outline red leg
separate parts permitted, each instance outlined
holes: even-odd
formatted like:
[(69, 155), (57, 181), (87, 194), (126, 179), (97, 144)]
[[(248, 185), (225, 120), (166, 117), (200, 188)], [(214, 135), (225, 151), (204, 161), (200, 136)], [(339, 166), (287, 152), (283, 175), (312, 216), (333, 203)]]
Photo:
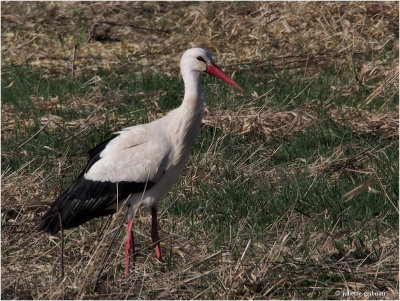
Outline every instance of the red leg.
[(133, 234), (131, 229), (132, 225), (132, 220), (129, 220), (126, 232), (125, 241), (125, 275), (129, 275), (129, 269), (131, 255), (132, 257), (134, 253), (134, 247)]
[(158, 233), (158, 228), (157, 213), (157, 209), (154, 207), (151, 208), (152, 220), (152, 227), (151, 232), (152, 242), (155, 243), (154, 249), (155, 249), (156, 256), (158, 260), (162, 261), (162, 257), (161, 255), (159, 238)]

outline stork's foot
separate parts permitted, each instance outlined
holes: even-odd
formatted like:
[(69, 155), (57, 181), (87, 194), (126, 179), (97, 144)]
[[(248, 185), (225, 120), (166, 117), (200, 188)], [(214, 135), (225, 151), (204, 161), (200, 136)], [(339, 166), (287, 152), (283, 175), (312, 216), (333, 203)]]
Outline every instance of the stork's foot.
[[(152, 222), (151, 231), (151, 236), (154, 247), (155, 253), (158, 260), (163, 263), (160, 246), (160, 240), (158, 234), (158, 228), (157, 211), (156, 207), (151, 207)], [(165, 272), (164, 266), (162, 266), (161, 269), (162, 272)]]
[(132, 229), (132, 221), (131, 219), (128, 223), (125, 239), (125, 276), (129, 275), (129, 268), (131, 259), (134, 265), (136, 259), (135, 248), (134, 237)]

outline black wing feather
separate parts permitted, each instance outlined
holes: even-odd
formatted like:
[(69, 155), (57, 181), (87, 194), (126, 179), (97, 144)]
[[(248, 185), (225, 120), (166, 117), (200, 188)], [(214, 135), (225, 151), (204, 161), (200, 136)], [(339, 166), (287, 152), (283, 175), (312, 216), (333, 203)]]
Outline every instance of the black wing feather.
[(52, 234), (54, 234), (60, 230), (59, 213), (61, 217), (63, 229), (76, 227), (94, 218), (111, 214), (116, 211), (108, 209), (110, 206), (118, 201), (123, 201), (131, 194), (143, 192), (145, 189), (149, 189), (154, 183), (150, 181), (146, 183), (129, 182), (125, 181), (115, 183), (106, 181), (105, 182), (88, 180), (84, 178), (84, 174), (96, 161), (100, 159), (100, 154), (112, 138), (110, 138), (89, 151), (89, 159), (86, 166), (74, 183), (61, 194), (52, 205), (48, 212), (43, 216), (41, 224), (41, 229)]

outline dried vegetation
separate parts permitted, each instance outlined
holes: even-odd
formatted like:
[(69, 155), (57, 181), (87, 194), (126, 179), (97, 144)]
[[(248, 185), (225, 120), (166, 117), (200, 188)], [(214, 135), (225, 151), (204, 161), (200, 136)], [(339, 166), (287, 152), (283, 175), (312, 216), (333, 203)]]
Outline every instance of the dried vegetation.
[[(384, 104), (378, 110), (372, 111), (365, 108), (378, 97), (389, 98), (398, 91), (398, 4), (394, 2), (295, 2), (214, 3), (202, 2), (167, 3), (155, 2), (60, 2), (16, 3), (2, 3), (2, 66), (6, 72), (9, 65), (28, 65), (38, 68), (44, 77), (71, 75), (76, 77), (101, 68), (113, 70), (134, 62), (138, 72), (178, 72), (178, 54), (191, 46), (200, 46), (210, 50), (225, 69), (262, 70), (272, 62), (275, 68), (293, 71), (304, 70), (304, 76), (315, 77), (323, 70), (347, 71), (353, 74), (352, 80), (330, 88), (341, 96), (356, 93), (361, 85), (372, 87), (373, 92), (357, 107), (329, 105), (327, 112), (331, 119), (361, 135), (371, 134), (398, 142), (398, 110), (393, 111)], [(311, 227), (312, 222), (293, 208), (266, 229), (264, 243), (240, 240), (247, 219), (240, 220), (237, 237), (232, 237), (228, 245), (216, 252), (209, 252), (207, 234), (200, 231), (195, 238), (186, 231), (189, 217), (166, 217), (161, 220), (163, 249), (171, 253), (168, 273), (159, 273), (159, 265), (148, 250), (150, 244), (148, 236), (149, 221), (148, 217), (138, 217), (135, 231), (138, 238), (139, 257), (135, 272), (127, 279), (122, 276), (123, 256), (120, 233), (110, 252), (106, 252), (121, 224), (121, 215), (93, 222), (88, 228), (66, 234), (65, 266), (66, 278), (61, 282), (59, 256), (60, 238), (37, 233), (36, 225), (45, 206), (57, 195), (59, 187), (49, 190), (45, 185), (49, 180), (62, 177), (63, 170), (69, 167), (63, 153), (51, 162), (59, 168), (46, 172), (47, 159), (35, 156), (17, 171), (2, 170), (2, 298), (37, 299), (59, 299), (64, 297), (78, 299), (121, 299), (125, 298), (170, 299), (331, 298), (334, 290), (320, 285), (327, 279), (334, 279), (335, 286), (355, 291), (386, 291), (384, 298), (398, 299), (398, 278), (397, 233), (382, 230), (380, 237), (359, 238), (356, 233), (342, 233), (335, 224), (330, 233)], [(311, 126), (319, 119), (315, 107), (304, 107), (293, 110), (282, 108), (268, 109), (249, 106), (236, 110), (207, 109), (203, 122), (204, 127), (227, 129), (242, 136), (262, 136), (266, 140), (294, 134)], [(103, 96), (96, 89), (82, 98), (71, 100), (70, 105), (89, 108), (91, 114), (85, 119), (62, 122), (63, 129), (72, 133), (85, 131), (105, 121), (104, 103), (111, 98), (115, 101), (125, 96), (119, 94)], [(329, 158), (308, 158), (308, 176), (350, 168), (371, 150), (361, 150), (357, 157), (346, 158), (342, 148), (337, 148)], [(191, 195), (183, 189), (195, 191), (194, 183), (202, 170), (210, 169), (219, 154), (213, 150), (215, 141), (207, 158), (188, 168), (178, 198), (187, 198)], [(23, 117), (13, 106), (2, 104), (2, 140), (12, 134), (17, 122), (28, 127), (35, 121)], [(304, 162), (296, 162), (291, 166), (276, 166), (268, 171), (261, 168), (263, 161), (253, 168), (238, 164), (244, 175), (261, 173), (273, 182), (279, 181), (282, 174), (291, 173)], [(156, 99), (166, 91), (156, 91), (152, 94), (143, 94), (143, 100), (154, 106), (154, 116), (148, 116), (150, 120), (159, 116)], [(57, 98), (45, 99), (36, 98), (34, 104), (44, 110), (60, 105)], [(50, 115), (39, 120), (42, 128), (61, 126), (60, 117)], [(115, 115), (115, 129), (129, 123), (130, 117)], [(381, 59), (368, 59), (376, 52), (385, 52)], [(40, 166), (34, 171), (25, 169), (34, 161)], [(373, 247), (378, 239), (381, 248), (378, 253)], [(202, 175), (204, 181), (216, 181), (207, 175)], [(367, 167), (359, 172), (368, 174), (372, 171)], [(3, 161), (7, 161), (8, 153), (2, 153)], [(250, 254), (264, 254), (261, 259)], [(254, 102), (262, 96), (252, 95)], [(20, 149), (22, 156), (29, 156)], [(235, 249), (240, 256), (232, 254)]]

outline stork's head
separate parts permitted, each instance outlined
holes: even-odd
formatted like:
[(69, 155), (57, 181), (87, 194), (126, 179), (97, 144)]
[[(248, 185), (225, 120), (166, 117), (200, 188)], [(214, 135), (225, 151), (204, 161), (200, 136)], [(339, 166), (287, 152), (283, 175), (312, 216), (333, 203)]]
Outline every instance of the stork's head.
[(186, 50), (181, 59), (180, 65), (182, 70), (187, 70), (201, 72), (205, 72), (218, 78), (224, 81), (239, 90), (244, 91), (241, 87), (219, 68), (215, 65), (211, 56), (209, 52), (201, 48), (193, 48)]

